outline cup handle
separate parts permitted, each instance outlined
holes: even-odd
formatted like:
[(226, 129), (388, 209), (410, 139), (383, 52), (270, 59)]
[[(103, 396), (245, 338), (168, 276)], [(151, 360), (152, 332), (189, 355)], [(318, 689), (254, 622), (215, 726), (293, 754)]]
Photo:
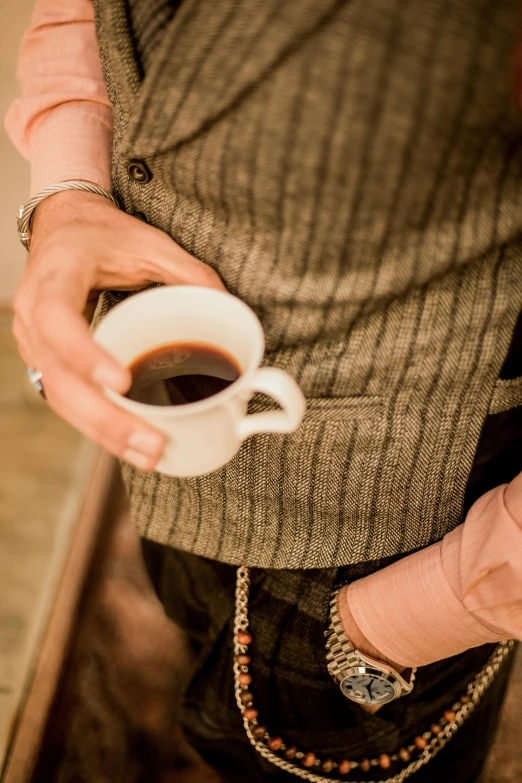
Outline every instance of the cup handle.
[(282, 410), (268, 411), (247, 415), (239, 422), (238, 435), (242, 441), (257, 433), (269, 432), (288, 433), (295, 431), (301, 422), (305, 411), (306, 405), (305, 399), (299, 387), (292, 377), (279, 368), (265, 367), (257, 370), (252, 380), (251, 391), (265, 394), (273, 399), (281, 406)]

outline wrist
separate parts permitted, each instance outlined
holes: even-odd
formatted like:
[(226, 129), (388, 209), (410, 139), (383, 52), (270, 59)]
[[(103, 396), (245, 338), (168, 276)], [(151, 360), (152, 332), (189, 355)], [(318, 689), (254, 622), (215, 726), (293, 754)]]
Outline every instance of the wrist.
[(339, 592), (339, 615), (342, 622), (344, 631), (347, 638), (356, 650), (391, 666), (399, 673), (406, 668), (382, 654), (370, 641), (365, 635), (356, 622), (351, 611), (348, 600), (348, 593), (349, 585), (345, 585)]
[(93, 207), (100, 205), (116, 208), (114, 204), (105, 197), (98, 194), (76, 190), (65, 190), (48, 196), (37, 205), (33, 213), (31, 224), (32, 242), (43, 231), (47, 232), (55, 227), (82, 216), (86, 205)]

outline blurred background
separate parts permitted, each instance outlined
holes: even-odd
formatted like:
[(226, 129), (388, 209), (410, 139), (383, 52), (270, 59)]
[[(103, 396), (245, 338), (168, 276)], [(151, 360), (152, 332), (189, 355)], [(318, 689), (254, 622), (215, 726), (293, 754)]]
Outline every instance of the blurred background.
[[(17, 208), (27, 197), (29, 182), (29, 166), (12, 147), (2, 126), (0, 130), (0, 154), (2, 177), (0, 192), (0, 567), (0, 770), (4, 767), (41, 645), (78, 520), (97, 457), (96, 449), (48, 410), (43, 400), (28, 387), (23, 365), (17, 354), (11, 332), (10, 301), (23, 272), (26, 254), (17, 240), (14, 218)], [(30, 20), (34, 0), (3, 0), (0, 30), (0, 113), (1, 117), (18, 92), (14, 72), (20, 39)]]
[[(17, 208), (27, 197), (29, 182), (29, 166), (13, 148), (2, 126), (0, 132), (0, 154), (2, 177), (0, 192), (0, 557), (0, 770), (5, 770), (12, 741), (20, 724), (22, 710), (40, 653), (51, 614), (98, 457), (96, 448), (55, 416), (27, 384), (24, 367), (17, 353), (11, 333), (10, 303), (23, 271), (26, 253), (17, 240), (14, 220)], [(14, 73), (18, 49), (24, 29), (28, 26), (34, 0), (3, 0), (0, 30), (0, 114), (2, 119), (9, 104), (17, 96), (17, 86)], [(25, 779), (20, 771), (18, 780)]]
[[(15, 153), (2, 127), (0, 131), (1, 186), (0, 191), (0, 685), (0, 779), (6, 783), (45, 781), (104, 783), (140, 779), (138, 765), (132, 759), (132, 749), (122, 738), (117, 715), (96, 716), (98, 736), (87, 737), (96, 685), (92, 683), (91, 650), (102, 634), (96, 622), (103, 612), (133, 647), (133, 636), (143, 630), (126, 624), (120, 598), (133, 590), (150, 601), (153, 638), (168, 638), (168, 630), (142, 576), (137, 544), (130, 525), (113, 461), (55, 416), (29, 386), (10, 332), (10, 302), (24, 268), (25, 252), (17, 240), (15, 212), (27, 197), (29, 184), (28, 164)], [(520, 654), (484, 783), (516, 783), (522, 780), (522, 748), (519, 717), (522, 700), (522, 660)], [(19, 41), (29, 21), (34, 0), (2, 0), (2, 24), (0, 28), (0, 113), (2, 117), (18, 90), (14, 74)], [(124, 661), (141, 697), (146, 699), (147, 673), (154, 662), (135, 655), (131, 663)], [(104, 764), (86, 771), (78, 745), (85, 744), (105, 759)]]
[(25, 261), (25, 252), (17, 240), (16, 233), (13, 229), (13, 206), (24, 203), (29, 188), (29, 169), (27, 163), (16, 153), (3, 128), (3, 118), (10, 104), (17, 96), (18, 88), (15, 77), (16, 60), (21, 37), (30, 20), (34, 0), (2, 0), (2, 24), (0, 28), (0, 112), (2, 119), (2, 126), (0, 130), (0, 154), (3, 176), (0, 191), (0, 223), (2, 242), (0, 253), (0, 304), (5, 312), (21, 277)]

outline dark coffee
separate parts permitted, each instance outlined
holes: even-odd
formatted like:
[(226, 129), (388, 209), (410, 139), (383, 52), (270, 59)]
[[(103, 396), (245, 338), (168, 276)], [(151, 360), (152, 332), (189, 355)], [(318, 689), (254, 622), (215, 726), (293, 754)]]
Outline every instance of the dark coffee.
[(221, 348), (202, 343), (174, 343), (161, 346), (143, 354), (133, 361), (130, 367), (132, 374), (132, 385), (126, 397), (132, 400), (153, 405), (181, 405), (196, 402), (214, 395), (226, 388), (239, 377), (241, 370), (234, 358)]

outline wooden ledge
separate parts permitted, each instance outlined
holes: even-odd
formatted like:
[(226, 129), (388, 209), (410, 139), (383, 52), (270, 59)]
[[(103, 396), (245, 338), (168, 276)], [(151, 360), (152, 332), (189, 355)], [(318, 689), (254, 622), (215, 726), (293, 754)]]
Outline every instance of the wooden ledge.
[(30, 783), (48, 718), (69, 646), (82, 593), (115, 479), (115, 459), (105, 452), (100, 452), (86, 490), (76, 523), (72, 522), (72, 535), (65, 543), (65, 551), (60, 552), (60, 544), (57, 540), (59, 563), (55, 563), (55, 573), (51, 574), (52, 583), (47, 599), (48, 605), (46, 612), (44, 608), (44, 624), (19, 694), (18, 706), (11, 728), (6, 757), (1, 779), (2, 783)]

